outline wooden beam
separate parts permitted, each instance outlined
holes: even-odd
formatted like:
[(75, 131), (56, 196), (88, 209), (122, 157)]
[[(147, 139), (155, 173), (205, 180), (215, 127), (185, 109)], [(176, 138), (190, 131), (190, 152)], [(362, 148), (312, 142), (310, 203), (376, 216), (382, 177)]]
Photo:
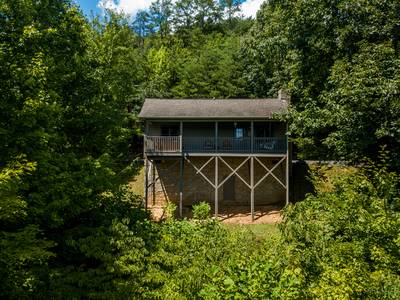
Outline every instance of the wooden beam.
[(287, 128), (286, 141), (286, 145), (287, 149), (286, 154), (286, 190), (286, 205), (290, 204), (289, 203), (289, 162), (290, 154), (288, 134), (288, 124), (286, 124)]
[(251, 121), (251, 153), (255, 152), (254, 151), (254, 121)]
[(180, 151), (182, 154), (183, 150), (183, 123), (184, 122), (180, 121)]
[(151, 163), (151, 169), (152, 187), (151, 192), (152, 196), (151, 194), (152, 203), (153, 207), (155, 204), (155, 187), (156, 189), (155, 184), (156, 180), (155, 179), (155, 164), (153, 160)]
[(208, 177), (204, 175), (199, 168), (192, 163), (186, 156), (185, 159), (197, 172), (196, 174), (200, 174), (212, 187), (215, 187), (214, 183), (211, 182), (211, 180), (207, 178)]
[(232, 171), (231, 175), (234, 174), (236, 174), (238, 177), (239, 178), (244, 182), (242, 183), (245, 183), (247, 187), (251, 188), (249, 184), (237, 173), (237, 170), (245, 163), (250, 159), (250, 156), (246, 158), (242, 163), (243, 164), (240, 164), (238, 168), (235, 170), (223, 159), (221, 158), (223, 157), (219, 157), (220, 160)]
[(215, 158), (213, 157), (211, 157), (207, 162), (202, 165), (204, 166), (201, 166), (197, 172), (196, 173), (196, 174), (200, 173), (203, 169), (204, 168)]
[(148, 168), (148, 160), (146, 155), (145, 157), (144, 163), (145, 165), (145, 174), (144, 191), (144, 195), (145, 209), (147, 212), (148, 206)]
[(214, 139), (215, 145), (215, 153), (219, 152), (218, 151), (218, 121), (215, 121), (215, 141)]
[(287, 187), (273, 174), (274, 169), (282, 163), (286, 158), (287, 157), (283, 157), (274, 167), (270, 169), (265, 166), (256, 156), (255, 158), (259, 164), (267, 170), (267, 173), (255, 184), (254, 188), (258, 186), (264, 179), (270, 175), (274, 177), (278, 182), (279, 183), (285, 188)]
[(215, 156), (215, 186), (214, 184), (215, 190), (215, 200), (214, 198), (215, 204), (215, 218), (218, 218), (218, 158), (219, 157)]
[(254, 188), (255, 190), (254, 181), (254, 157), (251, 157), (250, 164), (250, 180), (251, 200), (251, 216), (253, 222), (254, 220)]
[(183, 156), (180, 160), (180, 168), (179, 185), (179, 210), (180, 218), (182, 218), (183, 214), (183, 177), (184, 163), (184, 159)]
[(223, 163), (227, 165), (230, 170), (232, 171), (219, 185), (219, 187), (223, 185), (229, 178), (235, 174), (236, 175), (250, 188), (252, 187), (236, 172), (251, 158), (249, 157), (247, 157), (239, 166), (234, 169), (223, 159), (220, 156), (220, 159)]

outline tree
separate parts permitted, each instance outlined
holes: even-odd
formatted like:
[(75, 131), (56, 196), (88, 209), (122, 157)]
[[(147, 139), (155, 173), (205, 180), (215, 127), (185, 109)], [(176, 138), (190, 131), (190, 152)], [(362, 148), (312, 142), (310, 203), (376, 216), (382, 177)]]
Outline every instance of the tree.
[[(356, 125), (349, 127), (347, 123), (339, 121), (335, 113), (325, 113), (330, 109), (336, 109), (335, 103), (339, 105), (344, 115), (351, 113), (351, 107), (347, 112), (343, 111), (344, 107), (335, 93), (343, 94), (337, 83), (331, 85), (331, 80), (340, 76), (346, 77), (346, 69), (341, 68), (342, 74), (338, 74), (338, 66), (345, 60), (352, 69), (358, 69), (362, 66), (367, 74), (369, 67), (359, 59), (361, 55), (367, 59), (363, 53), (366, 47), (372, 49), (383, 44), (393, 49), (392, 54), (385, 61), (392, 60), (391, 65), (396, 65), (398, 54), (399, 27), (397, 21), (400, 7), (397, 1), (366, 1), (362, 0), (346, 1), (295, 1), (277, 0), (267, 2), (263, 5), (246, 43), (244, 50), (248, 77), (254, 82), (253, 91), (260, 96), (273, 94), (282, 86), (287, 86), (291, 92), (295, 113), (291, 116), (292, 124), (290, 129), (303, 151), (304, 157), (315, 157), (340, 158), (358, 161), (364, 157), (376, 158), (377, 150), (384, 139), (371, 138), (361, 135)], [(397, 111), (396, 105), (383, 93), (379, 92), (371, 98), (367, 87), (364, 91), (359, 90), (357, 101), (353, 102), (359, 110), (357, 118), (366, 119), (372, 109), (375, 117), (379, 116), (379, 106), (368, 107), (362, 104), (373, 102), (391, 106), (391, 112)], [(380, 72), (373, 83), (377, 92), (380, 88), (381, 79), (388, 82), (396, 81), (396, 73)], [(395, 160), (399, 140), (395, 137), (386, 142), (388, 149)], [(364, 140), (349, 147), (342, 146), (350, 141), (344, 139), (343, 131), (347, 131), (347, 136)], [(361, 77), (353, 79), (366, 82), (365, 73), (360, 70), (352, 74)], [(369, 128), (373, 132), (381, 132), (378, 127)], [(318, 110), (324, 111), (325, 115), (319, 114)], [(328, 108), (327, 103), (328, 93), (330, 98)], [(396, 118), (396, 113), (390, 115)], [(394, 165), (399, 164), (393, 161)]]
[[(96, 280), (100, 281), (109, 276), (101, 272), (109, 260), (98, 253), (105, 249), (116, 252), (117, 245), (108, 245), (115, 226), (119, 225), (126, 216), (131, 220), (128, 229), (137, 225), (133, 220), (142, 219), (146, 216), (136, 212), (134, 198), (124, 199), (121, 184), (135, 171), (134, 158), (128, 151), (133, 132), (132, 121), (126, 106), (135, 107), (140, 103), (137, 84), (140, 80), (140, 68), (134, 46), (137, 39), (127, 25), (114, 16), (103, 28), (91, 28), (75, 6), (66, 1), (2, 1), (0, 5), (0, 46), (3, 50), (0, 55), (1, 80), (0, 93), (0, 114), (1, 142), (0, 157), (1, 253), (1, 296), (5, 298), (29, 298), (34, 295), (42, 299), (58, 294), (55, 289), (67, 286), (72, 296), (74, 288), (82, 293), (80, 285), (87, 286), (87, 294), (92, 293), (89, 280), (95, 269), (100, 275)], [(101, 245), (100, 250), (93, 245)]]
[(153, 24), (153, 26), (160, 35), (161, 39), (165, 38), (167, 36), (171, 33), (172, 28), (172, 18), (173, 8), (171, 0), (157, 0), (152, 2), (149, 9), (149, 13), (151, 21)]

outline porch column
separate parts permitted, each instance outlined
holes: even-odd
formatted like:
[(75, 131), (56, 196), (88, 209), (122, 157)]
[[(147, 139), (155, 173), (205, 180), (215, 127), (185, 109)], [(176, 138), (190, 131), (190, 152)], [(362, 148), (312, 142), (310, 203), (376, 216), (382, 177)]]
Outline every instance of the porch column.
[(251, 217), (253, 222), (254, 220), (254, 158), (255, 157), (251, 156), (250, 161), (250, 184), (251, 198), (250, 196), (251, 204)]
[(156, 195), (156, 185), (155, 183), (156, 179), (155, 172), (156, 174), (154, 159), (151, 163), (150, 161), (151, 171), (151, 187), (152, 185), (151, 191), (151, 195), (152, 203), (153, 207), (155, 205)]
[(180, 168), (179, 185), (179, 213), (181, 219), (183, 215), (183, 177), (184, 163), (184, 159), (183, 154), (180, 160)]
[(215, 153), (219, 152), (218, 151), (218, 121), (215, 121)]
[(180, 121), (180, 151), (182, 154), (183, 150), (183, 123), (184, 122)]
[(144, 173), (145, 177), (144, 184), (144, 195), (145, 209), (147, 212), (148, 206), (148, 169), (149, 171), (148, 163), (148, 159), (146, 155), (144, 157), (144, 169), (145, 167)]
[(251, 153), (255, 152), (254, 151), (254, 121), (251, 121)]
[(218, 158), (216, 155), (214, 159), (215, 161), (215, 180), (214, 184), (215, 190), (215, 218), (218, 218)]
[(286, 179), (286, 205), (290, 204), (289, 203), (289, 157), (290, 153), (289, 149), (288, 134), (288, 126), (287, 124), (286, 143)]

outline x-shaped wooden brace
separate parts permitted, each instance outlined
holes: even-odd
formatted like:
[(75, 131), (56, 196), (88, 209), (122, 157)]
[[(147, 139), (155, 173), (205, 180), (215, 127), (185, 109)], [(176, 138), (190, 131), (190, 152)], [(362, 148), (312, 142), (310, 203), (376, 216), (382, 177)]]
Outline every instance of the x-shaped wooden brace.
[(185, 159), (196, 171), (196, 174), (200, 174), (209, 184), (215, 188), (215, 184), (214, 184), (208, 179), (206, 175), (204, 175), (201, 171), (215, 158), (213, 157), (212, 157), (205, 163), (199, 168), (192, 163), (186, 156)]
[(256, 156), (255, 158), (261, 166), (267, 170), (267, 174), (264, 175), (254, 186), (255, 189), (264, 179), (270, 175), (271, 175), (280, 183), (286, 190), (287, 186), (281, 182), (281, 180), (276, 177), (273, 173), (273, 172), (275, 169), (277, 167), (286, 159), (288, 158), (284, 157), (274, 166), (274, 167), (270, 169), (265, 166)]
[(236, 175), (250, 188), (252, 187), (238, 174), (238, 171), (250, 158), (251, 157), (247, 157), (239, 166), (234, 169), (226, 162), (225, 161), (225, 160), (221, 158), (223, 157), (219, 157), (220, 160), (232, 171), (218, 186), (218, 188), (222, 186), (231, 176)]

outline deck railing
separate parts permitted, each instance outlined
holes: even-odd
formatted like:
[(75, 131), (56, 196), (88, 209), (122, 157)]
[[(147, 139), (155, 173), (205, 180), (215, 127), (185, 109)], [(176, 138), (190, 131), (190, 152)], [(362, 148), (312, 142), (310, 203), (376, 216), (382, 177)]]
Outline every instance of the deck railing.
[(146, 153), (160, 154), (167, 153), (192, 153), (285, 153), (287, 149), (286, 138), (284, 137), (261, 137), (263, 138), (254, 137), (253, 140), (249, 137), (240, 138), (228, 137), (218, 137), (216, 140), (215, 137), (191, 137), (171, 136), (145, 136), (144, 143)]
[(146, 136), (144, 140), (144, 144), (145, 150), (148, 153), (177, 153), (181, 152), (181, 136)]
[(253, 152), (256, 153), (282, 153), (286, 152), (287, 148), (286, 138), (269, 137), (261, 138), (255, 137), (254, 139)]
[(250, 153), (251, 151), (251, 138), (248, 137), (244, 138), (221, 137), (220, 137), (218, 139), (218, 152), (225, 153)]
[(213, 137), (184, 137), (183, 140), (183, 152), (200, 153), (206, 153), (215, 152), (215, 138)]

